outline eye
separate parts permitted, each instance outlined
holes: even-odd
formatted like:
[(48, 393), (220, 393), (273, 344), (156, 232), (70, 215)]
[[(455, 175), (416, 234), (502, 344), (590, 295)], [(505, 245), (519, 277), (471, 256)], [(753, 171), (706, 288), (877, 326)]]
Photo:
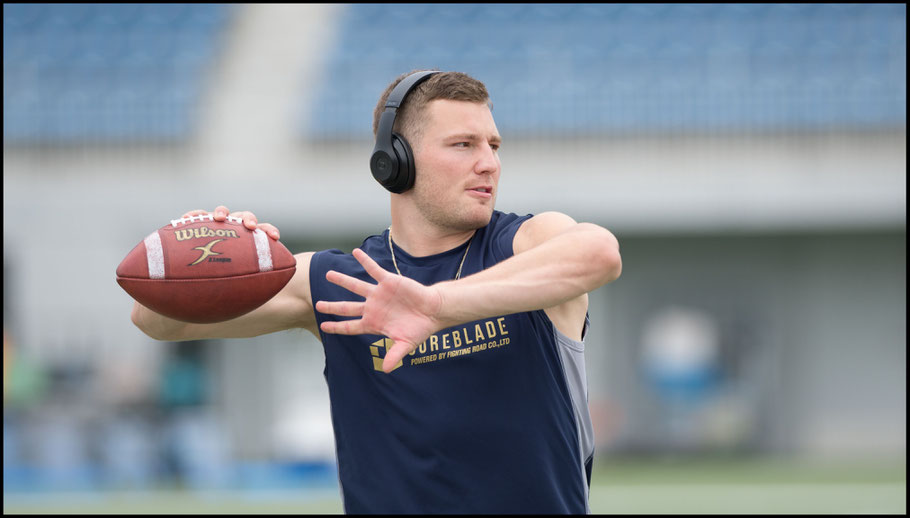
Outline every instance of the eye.
[(471, 144), (468, 142), (458, 142), (454, 144), (454, 146), (459, 147), (467, 147)]

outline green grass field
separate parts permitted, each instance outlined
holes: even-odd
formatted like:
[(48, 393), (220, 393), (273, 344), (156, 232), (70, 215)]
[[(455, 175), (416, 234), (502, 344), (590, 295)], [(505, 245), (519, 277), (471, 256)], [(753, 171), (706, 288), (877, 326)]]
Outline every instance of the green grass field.
[[(893, 463), (835, 463), (808, 465), (779, 461), (632, 461), (603, 459), (593, 474), (590, 501), (592, 512), (599, 514), (757, 514), (904, 514), (906, 510), (906, 466), (903, 458)], [(343, 512), (336, 490), (302, 490), (298, 491), (208, 493), (173, 491), (98, 493), (4, 494), (4, 514), (112, 514), (145, 513), (168, 514), (330, 514)]]

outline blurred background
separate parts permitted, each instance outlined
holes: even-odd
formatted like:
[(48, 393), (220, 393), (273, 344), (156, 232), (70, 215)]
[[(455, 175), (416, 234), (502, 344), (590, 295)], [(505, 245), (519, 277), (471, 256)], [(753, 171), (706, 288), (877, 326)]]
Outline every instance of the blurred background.
[(147, 233), (189, 210), (223, 204), (277, 225), (291, 252), (352, 247), (389, 225), (388, 194), (369, 176), (372, 110), (384, 87), (400, 73), (427, 68), (464, 71), (487, 84), (503, 142), (499, 210), (524, 214), (554, 210), (609, 228), (620, 240), (625, 269), (621, 278), (591, 294), (586, 360), (597, 447), (591, 502), (593, 512), (906, 512), (906, 6), (902, 4), (461, 4), (253, 5), (185, 4), (3, 4), (3, 151), (4, 512), (341, 512), (322, 347), (310, 333), (291, 331), (253, 339), (174, 343), (152, 341), (130, 323), (131, 298), (113, 280), (117, 264)]

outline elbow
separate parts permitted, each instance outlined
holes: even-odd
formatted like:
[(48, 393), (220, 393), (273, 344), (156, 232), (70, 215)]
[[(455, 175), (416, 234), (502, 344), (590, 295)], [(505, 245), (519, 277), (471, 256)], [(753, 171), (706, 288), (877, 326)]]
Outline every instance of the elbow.
[(166, 332), (165, 326), (159, 325), (154, 325), (154, 320), (164, 318), (159, 315), (155, 314), (138, 303), (134, 303), (131, 315), (131, 320), (134, 325), (145, 334), (154, 340), (163, 341), (176, 341), (179, 339), (172, 328), (170, 332)]
[(147, 319), (144, 314), (149, 311), (146, 309), (137, 302), (133, 306), (131, 314), (131, 321), (138, 329), (151, 338), (158, 340), (164, 340), (165, 338), (158, 336), (149, 324)]
[(141, 315), (142, 308), (138, 303), (134, 303), (131, 314), (131, 321), (133, 324), (135, 326), (148, 335), (148, 330), (144, 327), (144, 322)]
[(609, 258), (605, 264), (605, 270), (607, 274), (604, 284), (612, 282), (616, 280), (620, 277), (622, 270), (622, 261), (618, 246), (618, 245), (610, 251)]
[(618, 279), (622, 271), (622, 261), (619, 249), (619, 243), (615, 236), (607, 230), (599, 226), (591, 225), (595, 228), (592, 231), (593, 252), (590, 265), (595, 268), (595, 275), (597, 279), (595, 289)]

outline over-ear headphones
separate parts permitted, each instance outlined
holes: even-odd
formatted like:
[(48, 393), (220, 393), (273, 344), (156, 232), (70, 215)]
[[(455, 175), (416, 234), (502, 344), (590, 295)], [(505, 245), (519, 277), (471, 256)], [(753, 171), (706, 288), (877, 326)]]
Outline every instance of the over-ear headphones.
[(373, 177), (390, 192), (401, 193), (413, 187), (415, 176), (415, 161), (409, 144), (402, 136), (392, 131), (398, 109), (410, 91), (425, 79), (440, 71), (420, 71), (405, 77), (392, 91), (388, 97), (378, 123), (375, 146), (370, 161), (370, 167)]

